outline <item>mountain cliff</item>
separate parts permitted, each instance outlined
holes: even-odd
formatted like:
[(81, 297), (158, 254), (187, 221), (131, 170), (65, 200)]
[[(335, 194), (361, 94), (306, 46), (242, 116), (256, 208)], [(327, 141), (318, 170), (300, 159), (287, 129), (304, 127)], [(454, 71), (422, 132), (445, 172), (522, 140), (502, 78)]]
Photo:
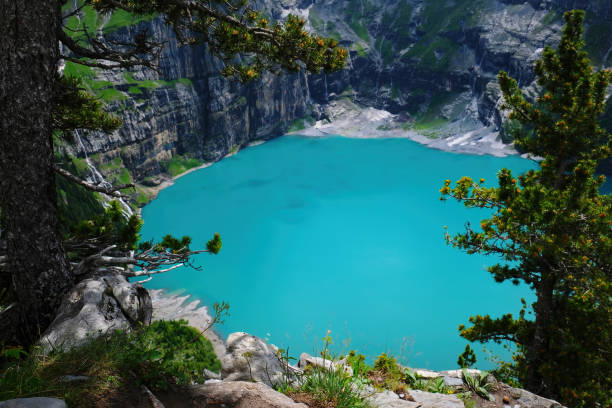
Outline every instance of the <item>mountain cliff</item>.
[(135, 181), (139, 183), (133, 198), (138, 205), (147, 202), (151, 195), (149, 187), (159, 184), (164, 178), (206, 161), (214, 161), (250, 142), (280, 136), (294, 124), (300, 127), (308, 120), (325, 119), (322, 107), (334, 99), (347, 98), (360, 105), (373, 107), (402, 115), (408, 129), (429, 132), (429, 136), (437, 137), (486, 127), (504, 137), (504, 118), (499, 109), (501, 95), (496, 78), (498, 70), (506, 70), (526, 88), (534, 81), (533, 66), (545, 45), (555, 45), (560, 37), (563, 11), (572, 8), (587, 9), (586, 41), (594, 63), (597, 67), (612, 66), (612, 3), (606, 0), (287, 0), (278, 1), (264, 0), (256, 3), (273, 19), (282, 19), (290, 13), (301, 15), (315, 32), (337, 38), (350, 52), (347, 70), (331, 75), (266, 75), (260, 80), (245, 86), (220, 76), (220, 64), (208, 55), (205, 46), (178, 47), (172, 30), (156, 17), (134, 19), (128, 16), (99, 16), (85, 7), (73, 25), (89, 22), (88, 26), (119, 41), (127, 40), (143, 29), (167, 42), (158, 71), (138, 70), (131, 72), (95, 71), (67, 63), (65, 70), (85, 76), (88, 87), (108, 103), (112, 111), (122, 117), (125, 125), (112, 135), (80, 134), (72, 154), (85, 158), (111, 181)]

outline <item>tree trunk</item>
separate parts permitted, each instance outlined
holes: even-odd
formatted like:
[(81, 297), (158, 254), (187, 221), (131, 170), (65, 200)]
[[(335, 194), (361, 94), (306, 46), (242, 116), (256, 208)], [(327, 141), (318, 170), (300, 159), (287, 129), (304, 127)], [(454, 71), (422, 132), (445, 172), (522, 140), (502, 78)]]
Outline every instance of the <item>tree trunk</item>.
[(52, 117), (52, 101), (59, 53), (57, 34), (61, 21), (61, 2), (57, 0), (0, 0), (0, 26), (3, 34), (0, 43), (0, 124), (1, 128), (0, 151), (0, 203), (2, 222), (6, 235), (8, 262), (7, 269), (11, 275), (12, 287), (19, 308), (21, 324), (17, 333), (24, 346), (35, 341), (51, 322), (65, 292), (72, 286), (74, 279), (63, 247), (56, 202), (55, 177), (53, 166)]
[(544, 278), (536, 289), (537, 300), (534, 306), (535, 317), (533, 337), (527, 351), (528, 370), (526, 375), (525, 388), (534, 393), (540, 395), (547, 396), (546, 384), (540, 371), (541, 367), (545, 360), (543, 356), (546, 352), (548, 348), (550, 339), (549, 327), (553, 319), (554, 308), (553, 295), (555, 280), (550, 277)]

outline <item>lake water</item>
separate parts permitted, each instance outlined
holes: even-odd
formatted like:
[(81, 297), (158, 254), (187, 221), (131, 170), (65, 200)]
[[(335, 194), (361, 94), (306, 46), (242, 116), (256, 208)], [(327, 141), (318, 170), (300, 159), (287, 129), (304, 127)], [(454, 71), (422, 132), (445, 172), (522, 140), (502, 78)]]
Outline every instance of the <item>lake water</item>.
[[(224, 325), (215, 328), (223, 335), (242, 330), (265, 339), (299, 357), (300, 352), (319, 353), (326, 330), (331, 330), (335, 353), (355, 349), (371, 358), (388, 351), (410, 366), (440, 370), (456, 368), (457, 356), (467, 344), (458, 334), (457, 326), (476, 314), (499, 315), (520, 310), (520, 298), (534, 299), (528, 287), (496, 283), (485, 269), (496, 259), (464, 253), (445, 244), (443, 225), (453, 232), (461, 232), (467, 219), (475, 225), (488, 214), (479, 210), (469, 210), (454, 201), (440, 202), (438, 192), (446, 178), (455, 180), (462, 176), (483, 177), (494, 185), (496, 172), (502, 167), (524, 172), (532, 164), (518, 157), (501, 158), (455, 154), (431, 149), (405, 139), (307, 138), (290, 135), (245, 150), (210, 167), (188, 174), (160, 193), (158, 198), (143, 209), (143, 239), (160, 238), (167, 233), (192, 236), (194, 248), (202, 248), (215, 232), (222, 234), (223, 248), (218, 256), (203, 254), (194, 261), (203, 268), (202, 272), (184, 268), (154, 277), (146, 286), (186, 292), (208, 304), (229, 301), (231, 315)], [(479, 368), (491, 368), (478, 344)], [(501, 347), (491, 349), (496, 353), (503, 353)]]

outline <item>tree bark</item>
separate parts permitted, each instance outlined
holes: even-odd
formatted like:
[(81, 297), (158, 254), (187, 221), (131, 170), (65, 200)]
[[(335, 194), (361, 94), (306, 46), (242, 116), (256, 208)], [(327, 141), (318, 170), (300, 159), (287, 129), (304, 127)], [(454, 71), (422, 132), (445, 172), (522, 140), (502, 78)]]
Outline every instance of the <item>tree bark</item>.
[(547, 393), (546, 384), (540, 371), (542, 364), (546, 361), (543, 357), (549, 346), (549, 326), (553, 320), (554, 306), (554, 302), (553, 295), (555, 282), (554, 277), (543, 277), (539, 285), (536, 289), (537, 300), (534, 306), (535, 317), (533, 337), (527, 349), (528, 359), (529, 364), (526, 376), (525, 384), (525, 388), (536, 394), (551, 397)]
[(57, 35), (61, 21), (61, 2), (57, 0), (0, 0), (0, 29), (2, 33), (0, 44), (0, 205), (7, 243), (8, 267), (21, 321), (17, 334), (22, 344), (31, 345), (51, 322), (63, 296), (75, 281), (63, 246), (56, 203), (55, 176), (53, 165), (52, 122), (52, 98), (55, 84), (59, 50)]

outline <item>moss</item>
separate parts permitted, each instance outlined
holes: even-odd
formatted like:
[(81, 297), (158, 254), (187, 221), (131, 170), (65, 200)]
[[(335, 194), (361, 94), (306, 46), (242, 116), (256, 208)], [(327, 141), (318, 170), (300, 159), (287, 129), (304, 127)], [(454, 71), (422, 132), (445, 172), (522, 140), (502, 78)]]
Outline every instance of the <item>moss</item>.
[(137, 25), (139, 23), (145, 21), (150, 21), (155, 18), (155, 15), (140, 15), (140, 16), (129, 13), (123, 10), (115, 10), (106, 25), (104, 26), (103, 31), (106, 33), (112, 32), (127, 26)]
[(150, 202), (153, 198), (154, 194), (150, 192), (142, 187), (136, 184), (135, 189), (135, 195), (133, 199), (138, 207), (142, 207)]
[(304, 119), (302, 118), (297, 118), (291, 123), (287, 131), (290, 132), (296, 132), (305, 129), (306, 127), (304, 123)]
[(132, 180), (131, 176), (129, 172), (126, 168), (123, 168), (119, 174), (118, 179), (118, 180), (120, 183), (121, 184), (128, 184), (132, 182)]
[(360, 57), (364, 57), (367, 56), (367, 53), (361, 43), (357, 43), (356, 46), (357, 55)]
[(84, 65), (78, 64), (67, 60), (64, 70), (64, 75), (69, 76), (75, 77), (79, 77), (85, 80), (94, 78), (95, 74), (92, 68)]
[(366, 17), (374, 10), (373, 6), (366, 0), (349, 0), (345, 12), (345, 16), (349, 26), (355, 33), (360, 38), (367, 43), (369, 43), (370, 39), (365, 21), (367, 21)]
[(129, 86), (128, 93), (129, 93), (133, 95), (140, 95), (143, 93), (141, 89), (137, 86), (131, 86), (130, 88)]
[(449, 65), (450, 60), (453, 54), (460, 48), (461, 45), (452, 40), (441, 36), (436, 36), (428, 40), (423, 40), (417, 43), (407, 52), (401, 58), (416, 58), (419, 60), (417, 65), (421, 68), (437, 71), (438, 72), (446, 70)]
[(193, 83), (191, 79), (187, 78), (180, 78), (175, 81), (186, 87), (193, 87)]
[(197, 167), (203, 164), (201, 160), (194, 158), (185, 157), (180, 155), (174, 155), (170, 161), (161, 164), (167, 173), (174, 177), (185, 172), (190, 169)]
[(127, 99), (127, 96), (121, 92), (113, 88), (107, 88), (95, 93), (97, 96), (107, 103), (110, 102), (118, 101)]

